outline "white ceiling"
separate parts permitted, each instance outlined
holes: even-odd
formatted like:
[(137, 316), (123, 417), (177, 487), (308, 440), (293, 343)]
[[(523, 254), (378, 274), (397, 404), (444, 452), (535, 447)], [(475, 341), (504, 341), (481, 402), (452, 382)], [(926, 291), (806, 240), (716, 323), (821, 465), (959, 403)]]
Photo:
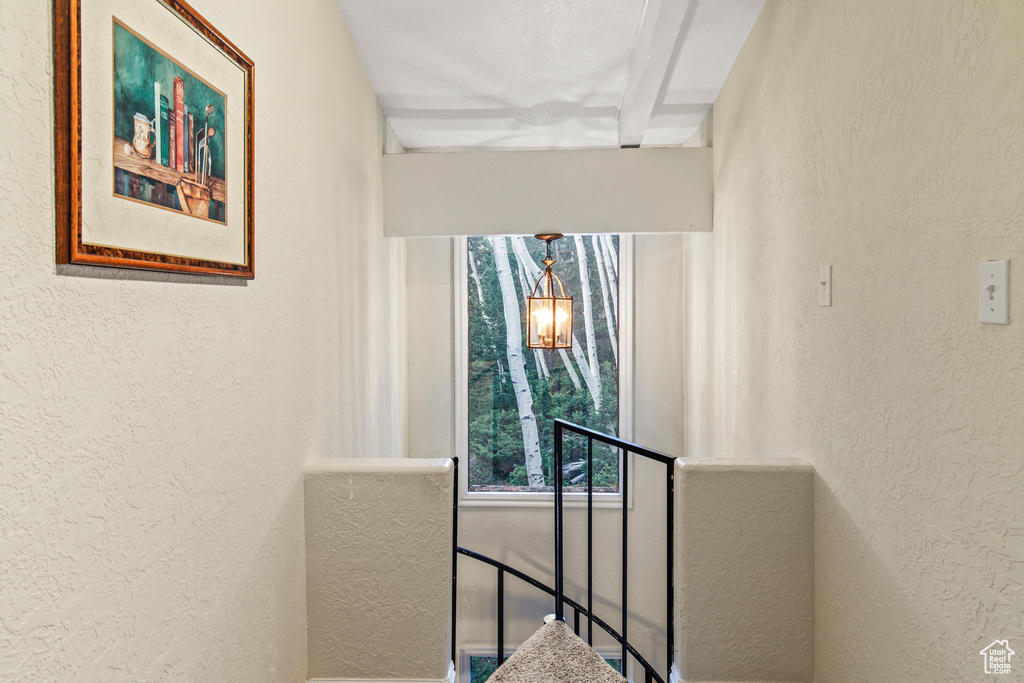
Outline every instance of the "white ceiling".
[(406, 148), (534, 148), (611, 147), (628, 144), (665, 145), (681, 143), (695, 131), (717, 95), (765, 0), (339, 0), (351, 33), (393, 129)]

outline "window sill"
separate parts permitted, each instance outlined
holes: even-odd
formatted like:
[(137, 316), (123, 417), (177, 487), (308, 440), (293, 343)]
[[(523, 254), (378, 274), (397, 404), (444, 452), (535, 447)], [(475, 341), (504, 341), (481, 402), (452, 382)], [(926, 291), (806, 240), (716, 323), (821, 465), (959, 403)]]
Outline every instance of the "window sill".
[[(470, 492), (463, 493), (459, 502), (459, 507), (520, 507), (553, 508), (554, 493), (525, 493)], [(623, 506), (621, 494), (594, 494), (593, 509), (619, 509)], [(564, 509), (578, 509), (587, 509), (587, 498), (585, 494), (563, 494)]]

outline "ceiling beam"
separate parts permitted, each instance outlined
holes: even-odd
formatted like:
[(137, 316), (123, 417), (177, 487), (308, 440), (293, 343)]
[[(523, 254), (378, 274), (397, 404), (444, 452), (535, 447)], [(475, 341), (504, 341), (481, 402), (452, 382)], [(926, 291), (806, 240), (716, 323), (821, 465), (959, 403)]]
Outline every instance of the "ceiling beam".
[(689, 5), (696, 0), (645, 0), (635, 40), (618, 116), (619, 146), (637, 146), (641, 143), (663, 84), (668, 76), (676, 43), (682, 31)]
[(562, 231), (566, 233), (670, 233), (712, 230), (713, 206), (713, 162), (710, 148), (655, 148), (647, 149), (569, 149), (534, 151), (476, 151), (383, 155), (384, 235), (391, 237), (419, 237), (465, 235), (497, 235)]

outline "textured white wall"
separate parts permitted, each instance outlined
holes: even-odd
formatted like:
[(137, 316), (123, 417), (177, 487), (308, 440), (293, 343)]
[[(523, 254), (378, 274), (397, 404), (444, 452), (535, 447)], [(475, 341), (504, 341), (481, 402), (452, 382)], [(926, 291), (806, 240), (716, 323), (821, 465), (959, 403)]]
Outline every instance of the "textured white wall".
[(47, 2), (0, 2), (0, 346), (0, 681), (302, 681), (306, 672), (302, 465), (312, 455), (395, 454), (391, 387), (399, 373), (388, 359), (396, 322), (388, 308), (387, 242), (382, 238), (379, 160), (384, 127), (375, 97), (334, 0), (195, 1), (195, 7), (256, 62), (256, 280), (243, 284), (102, 270), (58, 276), (54, 264), (51, 8)]
[(678, 542), (675, 567), (676, 655), (674, 660), (682, 682), (691, 683), (710, 681), (813, 681), (814, 609), (813, 588), (814, 538), (814, 470), (808, 463), (794, 459), (775, 459), (769, 462), (687, 458), (676, 461), (676, 502), (675, 513)]
[[(816, 467), (816, 681), (983, 681), (980, 650), (997, 637), (1024, 645), (1024, 295), (1015, 287), (1009, 327), (979, 325), (976, 290), (980, 260), (1011, 258), (1016, 280), (1024, 263), (1024, 7), (1014, 0), (769, 0), (715, 105), (715, 385), (714, 448), (721, 457), (800, 455)], [(815, 305), (817, 266), (833, 264), (833, 307)]]
[(449, 626), (451, 619), (452, 514), (454, 471), (452, 460), (327, 458), (308, 462), (305, 479), (306, 571), (307, 580), (309, 677), (325, 679), (445, 680), (451, 665)]

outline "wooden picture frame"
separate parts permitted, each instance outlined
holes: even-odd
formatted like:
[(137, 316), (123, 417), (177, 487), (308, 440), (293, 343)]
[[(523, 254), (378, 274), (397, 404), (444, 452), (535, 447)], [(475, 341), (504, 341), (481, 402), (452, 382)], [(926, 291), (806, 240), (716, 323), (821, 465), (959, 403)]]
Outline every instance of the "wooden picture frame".
[(54, 0), (56, 263), (76, 264), (246, 278), (254, 278), (253, 117), (254, 62), (183, 0)]

